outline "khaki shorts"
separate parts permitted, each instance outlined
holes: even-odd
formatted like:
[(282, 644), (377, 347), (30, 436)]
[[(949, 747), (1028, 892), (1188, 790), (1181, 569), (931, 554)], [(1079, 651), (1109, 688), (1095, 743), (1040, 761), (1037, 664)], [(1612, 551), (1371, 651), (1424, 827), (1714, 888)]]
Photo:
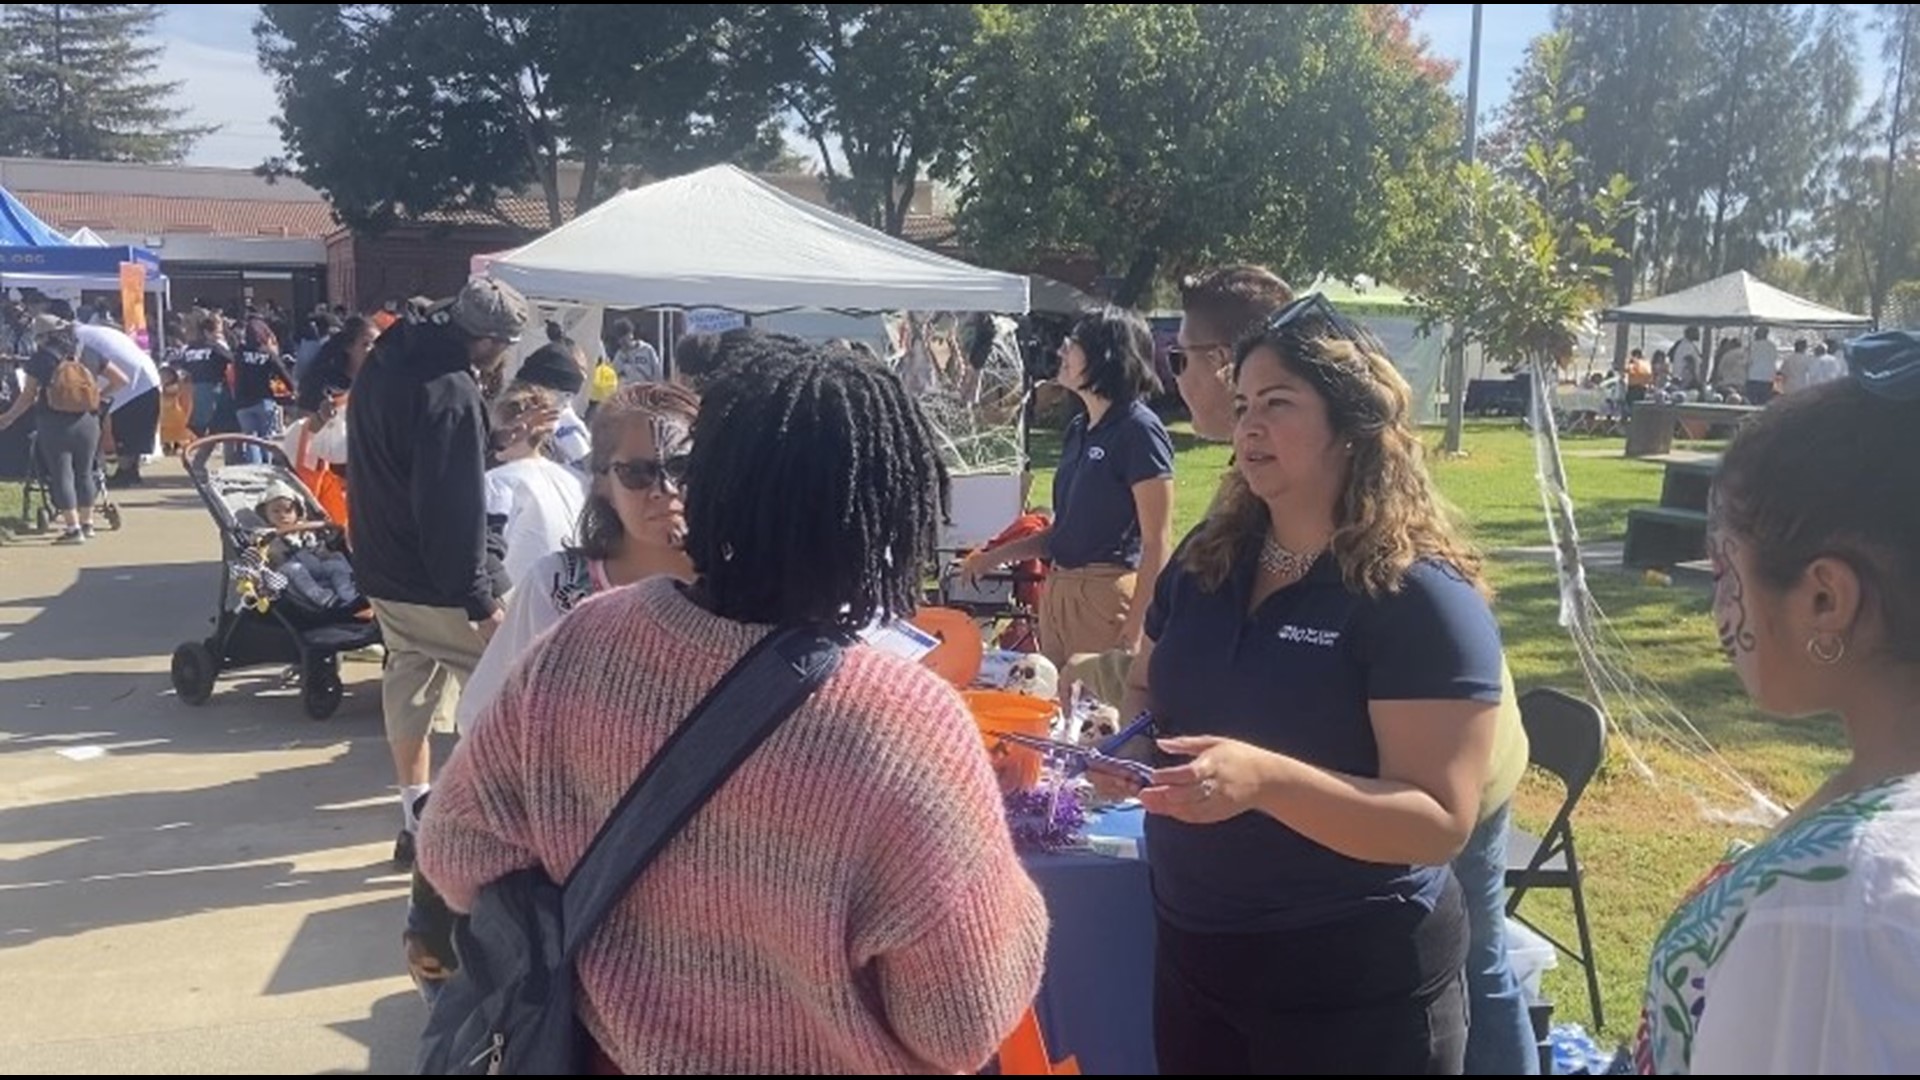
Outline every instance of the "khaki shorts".
[(424, 740), (431, 730), (452, 731), (454, 712), (463, 682), (470, 678), (485, 646), (463, 609), (434, 607), (375, 599), (371, 602), (381, 628), (387, 655), (382, 681), (382, 700), (386, 732), (390, 742)]
[(1121, 635), (1131, 608), (1136, 581), (1136, 572), (1119, 566), (1092, 566), (1065, 570), (1056, 568), (1050, 573), (1040, 602), (1040, 628), (1041, 652), (1058, 667), (1064, 667), (1071, 657), (1086, 653), (1103, 653), (1122, 646)]

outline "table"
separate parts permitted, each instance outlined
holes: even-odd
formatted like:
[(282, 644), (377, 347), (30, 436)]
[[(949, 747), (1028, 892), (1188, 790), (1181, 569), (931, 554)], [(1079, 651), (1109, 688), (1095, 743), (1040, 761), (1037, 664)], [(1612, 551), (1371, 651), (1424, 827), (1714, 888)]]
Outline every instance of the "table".
[[(1151, 1075), (1157, 1072), (1152, 1029), (1153, 970), (1155, 919), (1148, 869), (1144, 859), (1126, 859), (1085, 852), (1025, 856), (1024, 863), (1045, 898), (1051, 922), (1046, 971), (1035, 1009), (1055, 1059), (1076, 1056), (1085, 1074)], [(1143, 849), (1144, 812), (1137, 808), (1095, 815), (1089, 825), (1089, 835), (1133, 838)]]
[(1631, 458), (1655, 456), (1671, 452), (1676, 425), (1683, 423), (1698, 423), (1710, 427), (1721, 425), (1736, 425), (1761, 410), (1754, 406), (1699, 403), (1665, 404), (1643, 401), (1634, 406), (1628, 425), (1626, 456)]

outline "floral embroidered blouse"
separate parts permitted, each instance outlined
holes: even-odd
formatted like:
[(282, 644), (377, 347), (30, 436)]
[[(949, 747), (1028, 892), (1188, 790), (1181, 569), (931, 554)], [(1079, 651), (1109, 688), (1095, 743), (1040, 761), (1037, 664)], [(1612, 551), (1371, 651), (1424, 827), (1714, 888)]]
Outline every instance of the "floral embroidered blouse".
[(1717, 866), (1681, 905), (1655, 943), (1635, 1059), (1641, 1074), (1902, 1074), (1920, 1067), (1920, 778), (1908, 775), (1846, 796)]

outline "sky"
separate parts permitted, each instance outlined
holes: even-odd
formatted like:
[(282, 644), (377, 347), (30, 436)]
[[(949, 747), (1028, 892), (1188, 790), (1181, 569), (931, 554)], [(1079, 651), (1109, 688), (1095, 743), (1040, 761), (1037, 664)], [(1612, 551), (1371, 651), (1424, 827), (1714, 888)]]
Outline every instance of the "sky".
[[(251, 167), (280, 152), (280, 141), (271, 120), (276, 108), (272, 83), (257, 65), (251, 29), (258, 7), (250, 4), (166, 4), (160, 29), (165, 49), (160, 75), (182, 83), (178, 101), (195, 123), (218, 124), (221, 130), (203, 139), (188, 161), (194, 164)], [(1504, 103), (1513, 73), (1523, 61), (1528, 43), (1549, 27), (1551, 4), (1487, 4), (1482, 39), (1481, 111), (1484, 118)], [(1429, 4), (1422, 13), (1417, 26), (1429, 39), (1433, 55), (1460, 61), (1454, 89), (1465, 93), (1471, 35), (1471, 4)], [(1869, 94), (1878, 89), (1877, 66), (1870, 53), (1862, 67)]]

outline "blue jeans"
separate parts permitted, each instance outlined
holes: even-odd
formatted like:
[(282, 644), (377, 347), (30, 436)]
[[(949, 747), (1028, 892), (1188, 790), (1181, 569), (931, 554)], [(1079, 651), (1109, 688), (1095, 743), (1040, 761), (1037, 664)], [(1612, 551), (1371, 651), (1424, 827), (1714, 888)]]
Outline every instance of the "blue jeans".
[[(280, 434), (278, 405), (271, 401), (263, 401), (258, 403), (238, 408), (235, 415), (240, 433), (272, 441)], [(246, 461), (257, 464), (267, 463), (268, 455), (262, 448), (249, 445), (242, 448), (242, 454)]]
[(1465, 1075), (1537, 1075), (1539, 1062), (1525, 996), (1508, 960), (1505, 927), (1505, 862), (1511, 807), (1508, 802), (1480, 823), (1451, 867), (1465, 894), (1470, 936), (1466, 968), (1468, 988), (1469, 1027), (1465, 1058)]

